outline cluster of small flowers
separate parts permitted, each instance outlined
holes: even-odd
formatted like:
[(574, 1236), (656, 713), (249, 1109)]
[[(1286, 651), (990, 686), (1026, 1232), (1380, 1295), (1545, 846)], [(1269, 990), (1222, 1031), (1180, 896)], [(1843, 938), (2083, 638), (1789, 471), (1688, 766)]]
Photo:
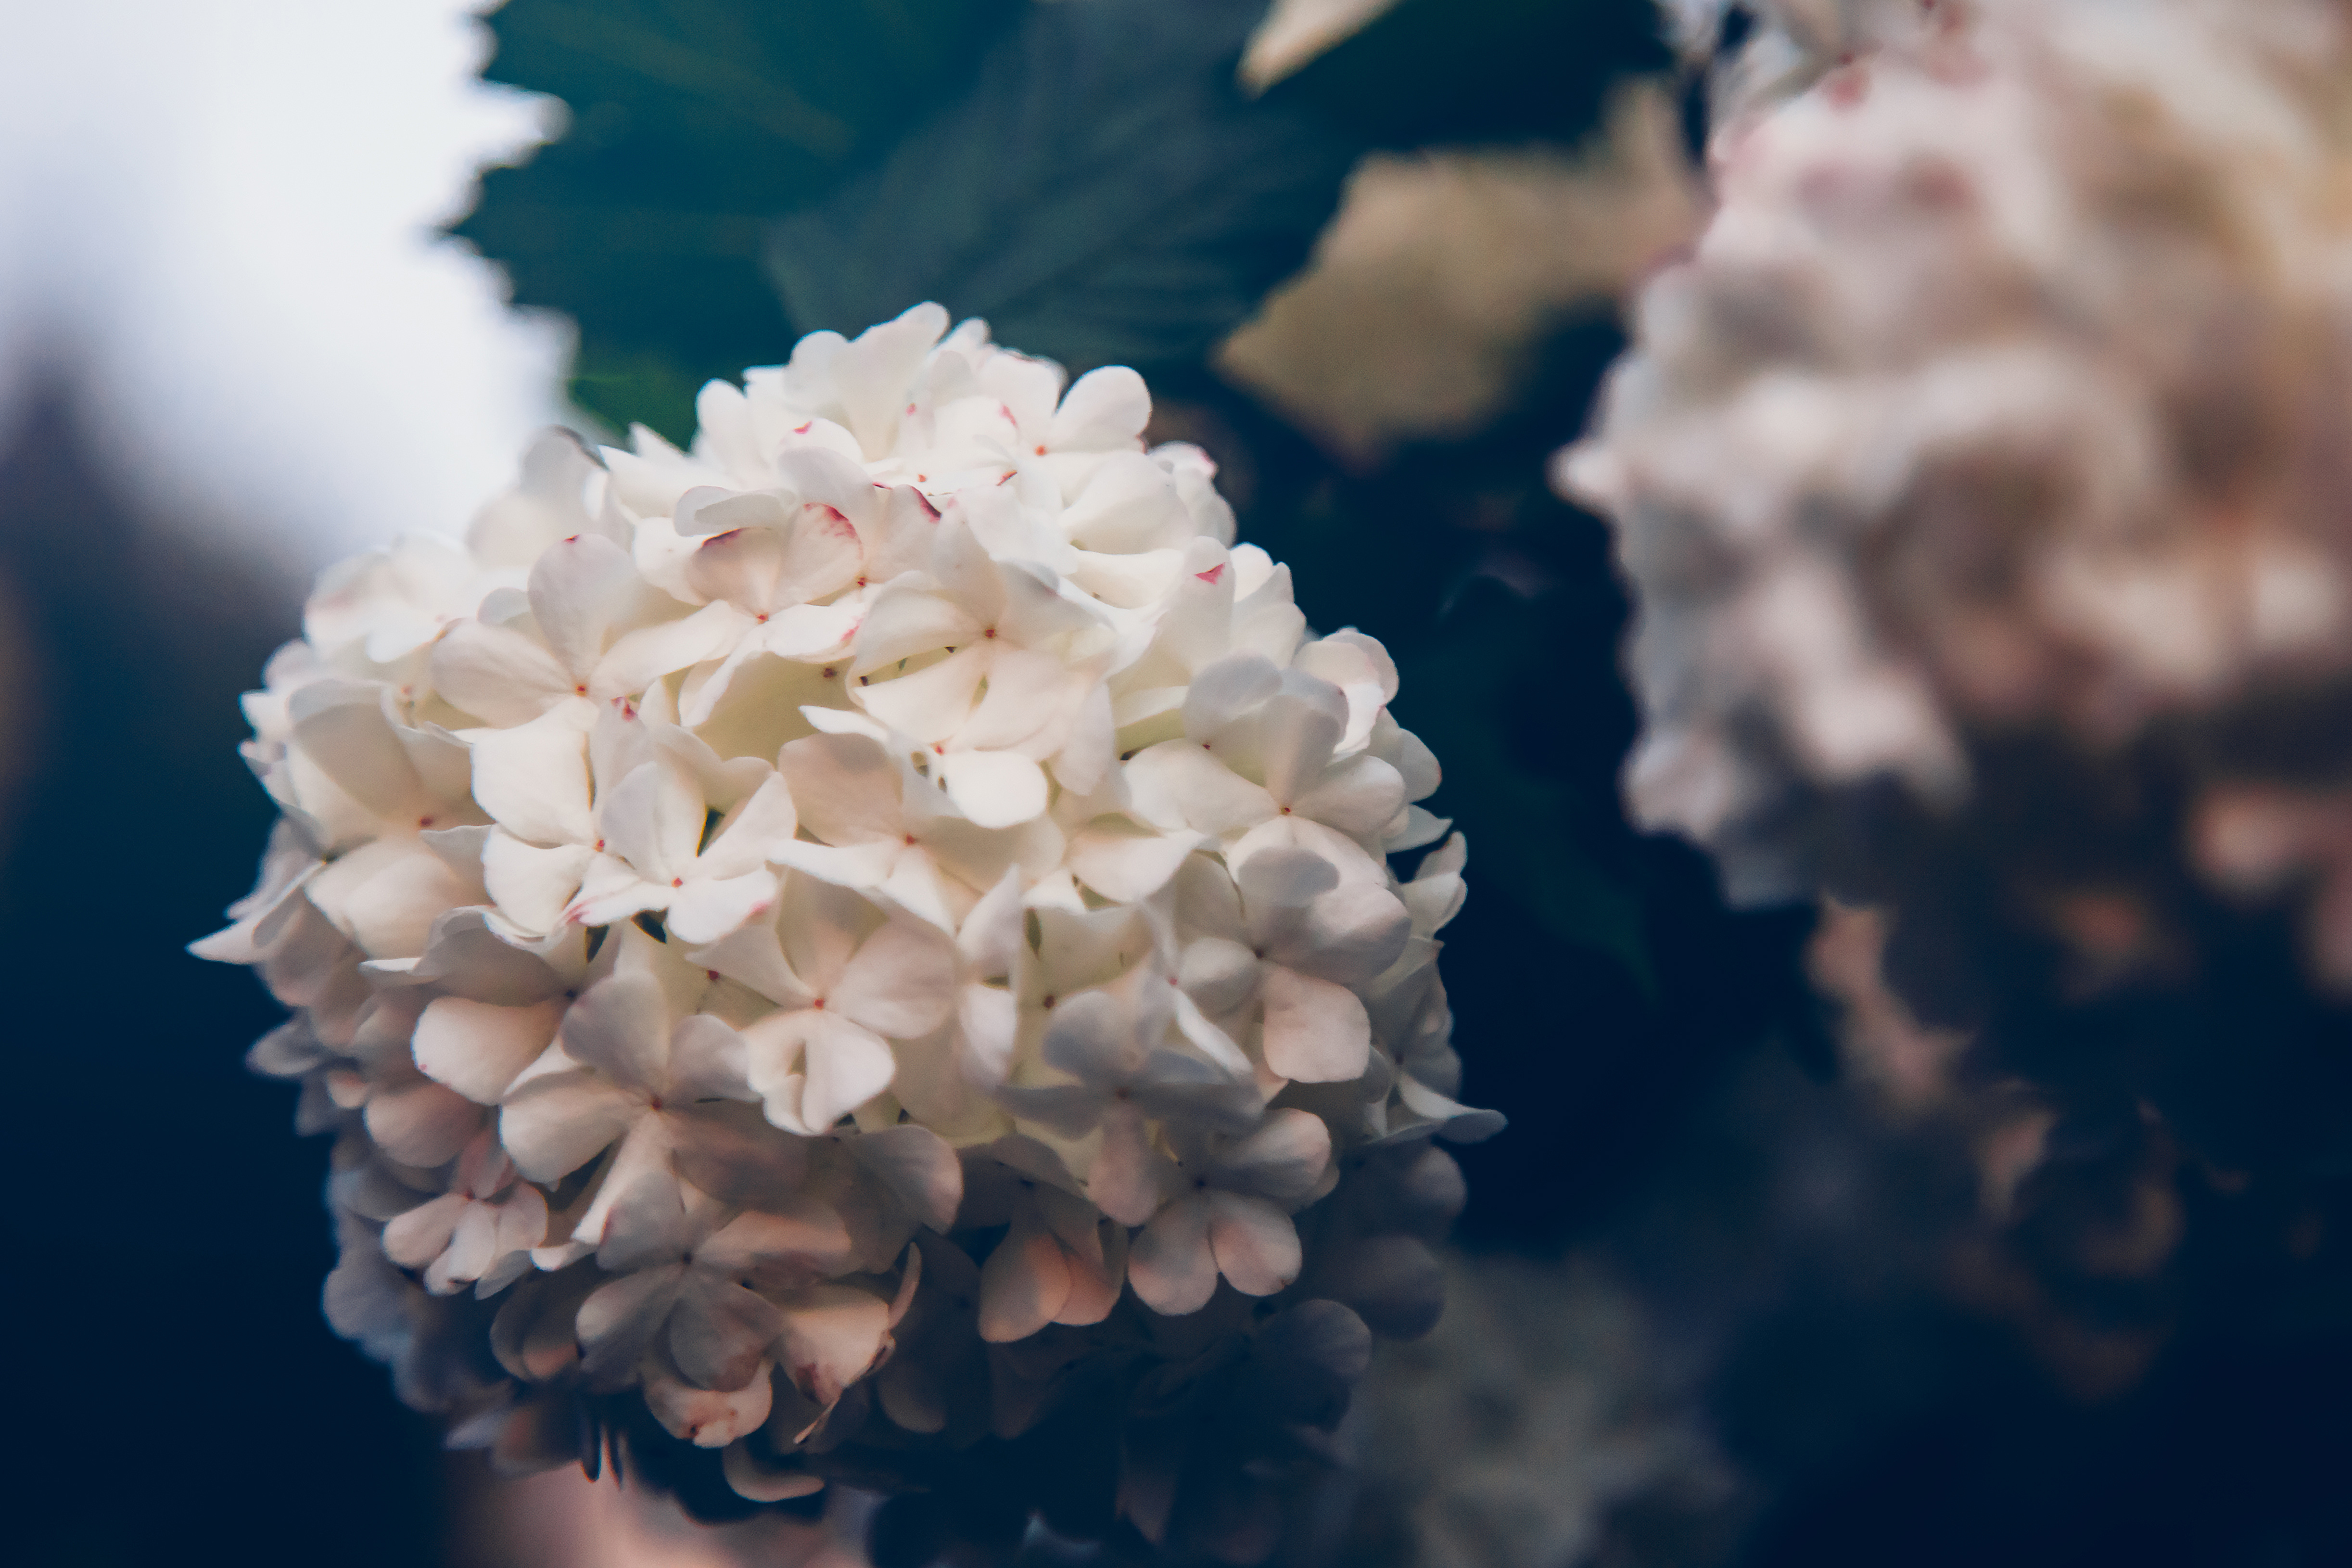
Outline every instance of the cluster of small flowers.
[[(690, 453), (644, 431), (600, 458), (551, 434), (460, 544), (413, 537), (330, 571), (248, 706), (247, 759), (282, 810), (257, 887), (201, 954), (255, 966), (295, 1016), (254, 1048), (257, 1068), (302, 1081), (299, 1125), (341, 1134), (330, 1194), (345, 1252), (327, 1291), (335, 1324), (396, 1365), (404, 1394), (519, 1465), (580, 1452), (578, 1404), (635, 1391), (671, 1436), (723, 1453), (727, 1480), (760, 1500), (815, 1490), (825, 1450), (863, 1422), (971, 1440), (952, 1390), (982, 1356), (982, 1430), (1023, 1431), (1097, 1341), (1133, 1346), (1179, 1318), (1266, 1338), (1267, 1313), (1206, 1305), (1289, 1291), (1290, 1332), (1352, 1355), (1330, 1316), (1427, 1328), (1429, 1204), (1332, 1201), (1341, 1181), (1460, 1201), (1429, 1135), (1483, 1136), (1501, 1119), (1461, 1106), (1435, 934), (1462, 904), (1463, 839), (1422, 807), (1438, 764), (1388, 713), (1396, 669), (1367, 636), (1308, 637), (1285, 568), (1243, 544), (1199, 449), (1144, 447), (1146, 386), (1117, 367), (1076, 381), (925, 305), (856, 338), (813, 334), (783, 366), (705, 389)], [(1439, 843), (1405, 882), (1385, 858)]]
[[(1628, 777), (1638, 813), (1714, 847), (1737, 897), (1758, 900), (1810, 892), (1834, 793), (1891, 781), (1929, 810), (1947, 809), (1983, 784), (1989, 750), (2032, 735), (2084, 757), (2114, 756), (2164, 727), (2244, 719), (2289, 704), (2305, 715), (2352, 670), (2352, 531), (2345, 527), (2345, 417), (2352, 390), (2352, 227), (2343, 198), (2352, 142), (2341, 108), (2352, 47), (2345, 8), (2327, 0), (1874, 0), (1869, 4), (1774, 5), (1766, 54), (1809, 60), (1810, 86), (1727, 114), (1709, 147), (1720, 207), (1692, 257), (1658, 275), (1640, 301), (1639, 351), (1615, 373), (1597, 436), (1562, 457), (1561, 488), (1612, 512), (1643, 605), (1632, 660), (1649, 722)], [(2294, 817), (2241, 812), (2196, 829), (2209, 877), (2241, 887), (2284, 883), (2326, 850), (2343, 862), (2338, 971), (2352, 979), (2352, 840)], [(2230, 744), (2187, 763), (2218, 811), (2266, 761)], [(2311, 757), (2311, 722), (2275, 770), (2341, 792), (2352, 756)], [(1811, 59), (1804, 40), (1856, 52)]]
[(1720, 206), (1691, 257), (1658, 275), (1641, 301), (1639, 351), (1615, 374), (1598, 433), (1559, 463), (1560, 487), (1612, 513), (1641, 604), (1632, 661), (1648, 725), (1628, 773), (1636, 811), (1708, 845), (1738, 899), (1832, 896), (1814, 949), (1816, 982), (1843, 1013), (1847, 1063), (1920, 1147), (1968, 1150), (1979, 1209), (1943, 1243), (1959, 1300), (2010, 1320), (2077, 1392), (2110, 1394), (2146, 1368), (2196, 1258), (2280, 1253), (2260, 1212), (2329, 1214), (2351, 1106), (2339, 1052), (2352, 974), (2352, 473), (2342, 436), (2352, 413), (2352, 10), (2336, 0), (1766, 0), (1751, 39), (1716, 68), (1709, 163)]

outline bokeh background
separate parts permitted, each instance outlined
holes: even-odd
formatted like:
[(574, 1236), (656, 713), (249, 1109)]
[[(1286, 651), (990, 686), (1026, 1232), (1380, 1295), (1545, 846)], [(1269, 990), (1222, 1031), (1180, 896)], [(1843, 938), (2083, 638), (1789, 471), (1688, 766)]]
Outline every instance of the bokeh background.
[[(1248, 538), (1293, 563), (1309, 621), (1381, 637), (1403, 670), (1400, 715), (1448, 764), (1438, 802), (1471, 836), (1473, 898), (1444, 959), (1471, 1100), (1507, 1111), (1510, 1131), (1460, 1156), (1470, 1182), (1445, 1322), (1381, 1363), (1350, 1426), (1324, 1560), (1381, 1564), (2315, 1564), (2352, 1561), (2352, 1352), (2333, 1239), (2315, 1237), (2290, 1289), (2265, 1258), (2171, 1260), (2197, 1184), (2150, 1181), (2131, 1129), (2084, 1122), (2052, 1135), (2042, 1165), (2123, 1174), (2063, 1187), (2075, 1210), (1988, 1213), (1981, 1147), (1939, 1115), (1934, 1067), (1859, 1057), (1807, 979), (1846, 953), (1811, 908), (1730, 913), (1701, 854), (1626, 825), (1616, 777), (1637, 721), (1616, 663), (1627, 607), (1604, 525), (1551, 494), (1547, 460), (1584, 427), (1633, 285), (1703, 222), (1702, 95), (1647, 0), (1336, 0), (1267, 7), (1255, 0), (513, 0), (488, 20), (440, 0), (352, 6), (243, 0), (76, 6), (5, 0), (0, 105), (0, 817), (12, 1126), (1, 1143), (15, 1418), (5, 1556), (24, 1563), (565, 1563), (563, 1526), (497, 1489), (323, 1324), (325, 1147), (290, 1135), (291, 1090), (244, 1074), (241, 1053), (278, 1015), (252, 977), (183, 952), (247, 886), (271, 811), (237, 758), (238, 705), (321, 564), (409, 529), (457, 532), (538, 426), (688, 435), (695, 386), (931, 297), (1072, 366), (1136, 363), (1160, 398), (1155, 435), (1208, 447)], [(751, 1561), (817, 1548), (745, 1540)]]

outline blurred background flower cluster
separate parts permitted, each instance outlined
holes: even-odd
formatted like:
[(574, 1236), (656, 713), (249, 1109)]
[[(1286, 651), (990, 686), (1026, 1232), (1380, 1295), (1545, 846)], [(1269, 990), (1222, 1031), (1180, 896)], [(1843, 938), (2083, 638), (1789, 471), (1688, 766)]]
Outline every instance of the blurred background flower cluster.
[[(984, 1521), (992, 1478), (976, 1465), (877, 1534), (856, 1499), (697, 1525), (647, 1490), (445, 1453), (319, 1311), (326, 1149), (290, 1136), (284, 1086), (246, 1076), (242, 1054), (281, 1014), (251, 980), (183, 946), (242, 892), (272, 808), (240, 763), (238, 696), (329, 562), (404, 531), (457, 532), (549, 424), (612, 440), (634, 425), (690, 436), (705, 380), (934, 300), (1064, 363), (1136, 365), (1154, 393), (1151, 440), (1199, 444), (1241, 535), (1297, 567), (1301, 608), (1318, 630), (1360, 627), (1394, 655), (1401, 719), (1445, 760), (1433, 803), (1477, 851), (1447, 979), (1468, 1100), (1505, 1110), (1509, 1131), (1458, 1153), (1469, 1187), (1437, 1326), (1387, 1345), (1282, 1560), (1303, 1564), (2105, 1564), (2352, 1562), (2352, 1038), (2330, 942), (2343, 800), (2332, 666), (2033, 706), (2080, 689), (2061, 624), (2044, 665), (1979, 700), (2018, 569), (1948, 543), (1991, 490), (2018, 515), (2104, 538), (2089, 437), (2018, 443), (1966, 417), (2020, 384), (1980, 381), (1948, 426), (1894, 429), (1887, 386), (1977, 333), (2047, 331), (2088, 385), (2153, 384), (2152, 439), (2209, 457), (2178, 535), (2319, 518), (2327, 554), (2344, 400), (2330, 257), (2349, 71), (2311, 41), (2342, 8), (2263, 0), (2241, 74), (2184, 75), (2155, 52), (2231, 8), (2069, 1), (2110, 26), (2069, 35), (2017, 79), (2082, 110), (2065, 174), (2115, 252), (2053, 257), (1968, 228), (1969, 192), (2040, 154), (1902, 95), (1954, 89), (1934, 6), (1649, 0), (17, 0), (0, 58), (0, 870), (15, 1114), (6, 1219), (16, 1406), (8, 1558), (34, 1564), (134, 1564), (209, 1541), (256, 1563), (719, 1564), (1079, 1561)], [(1928, 672), (1935, 721), (1845, 767), (1806, 730), (1771, 643), (1660, 653), (1647, 620), (1634, 673), (1778, 792), (1714, 817), (1636, 771), (1632, 590), (1603, 514), (1554, 490), (1554, 453), (1592, 427), (1605, 374), (1644, 344), (1568, 488), (1619, 520), (1627, 569), (1673, 607), (1735, 598), (1782, 556), (1888, 514), (1946, 553), (1916, 562), (1852, 548), (1864, 664)], [(1849, 400), (1802, 431), (1838, 431), (1934, 482), (1905, 489), (1824, 461), (1800, 475), (1740, 462), (1738, 394), (1794, 366)], [(1940, 213), (1936, 256), (1796, 132), (1739, 140), (1794, 98), (1866, 147), (1912, 149), (1895, 205)], [(1790, 190), (1832, 208), (1853, 273), (1791, 260), (1768, 222), (1701, 239)], [(2185, 117), (2240, 162), (2200, 163), (2150, 128), (2222, 92), (2236, 116)], [(1902, 275), (1949, 309), (1907, 319), (1866, 285)], [(2146, 604), (2078, 611), (2128, 632), (2170, 613)], [(2161, 363), (2136, 361), (2149, 321), (2182, 323)]]

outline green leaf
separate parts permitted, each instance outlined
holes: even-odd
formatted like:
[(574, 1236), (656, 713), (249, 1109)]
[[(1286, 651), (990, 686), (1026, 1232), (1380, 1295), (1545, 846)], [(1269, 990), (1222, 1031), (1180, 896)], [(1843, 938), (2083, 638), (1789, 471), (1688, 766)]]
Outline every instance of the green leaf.
[(583, 342), (575, 355), (568, 389), (572, 403), (615, 433), (625, 432), (632, 423), (641, 423), (662, 433), (678, 432), (674, 439), (683, 442), (696, 427), (696, 396), (711, 376), (689, 373), (670, 358), (657, 352), (625, 350), (600, 340)]
[(1076, 372), (1111, 362), (1150, 367), (1193, 361), (1254, 310), (1265, 291), (1297, 268), (1332, 211), (1358, 147), (1305, 110), (1242, 98), (1233, 79), (1245, 37), (1265, 10), (1264, 0), (1075, 0), (1038, 5), (986, 57), (970, 92), (823, 203), (775, 224), (764, 257), (794, 323), (854, 331), (927, 299), (990, 321), (999, 341), (1061, 360)]
[(521, 166), (488, 172), (476, 209), (452, 230), (507, 269), (518, 305), (561, 310), (579, 321), (581, 349), (574, 399), (617, 426), (639, 418), (676, 438), (690, 433), (691, 390), (709, 378), (785, 355), (796, 333), (761, 272), (758, 252), (766, 224), (777, 215), (821, 198), (863, 157), (872, 157), (975, 68), (986, 39), (1025, 8), (1016, 0), (834, 0), (750, 5), (741, 0), (510, 0), (488, 19), (497, 45), (486, 79), (560, 97), (572, 112), (569, 131)]

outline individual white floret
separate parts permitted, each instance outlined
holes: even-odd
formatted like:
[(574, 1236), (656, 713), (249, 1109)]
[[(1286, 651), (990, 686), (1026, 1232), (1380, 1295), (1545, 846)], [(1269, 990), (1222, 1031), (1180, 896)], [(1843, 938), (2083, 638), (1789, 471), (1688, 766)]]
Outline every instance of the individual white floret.
[(758, 921), (692, 954), (694, 962), (744, 984), (775, 1006), (742, 1029), (746, 1072), (775, 1125), (806, 1135), (820, 1134), (887, 1089), (897, 1074), (892, 1041), (921, 1038), (944, 1024), (953, 1005), (958, 955), (948, 936), (913, 918), (892, 919), (854, 892), (796, 872), (772, 921)]
[(1207, 1305), (1221, 1275), (1243, 1294), (1263, 1296), (1280, 1290), (1297, 1278), (1302, 1261), (1299, 1241), (1289, 1215), (1317, 1195), (1328, 1170), (1332, 1142), (1324, 1121), (1303, 1110), (1271, 1110), (1258, 1128), (1238, 1140), (1202, 1132), (1176, 1134), (1177, 1158), (1154, 1155), (1143, 1174), (1158, 1200), (1150, 1218), (1131, 1244), (1129, 1276), (1142, 1300), (1162, 1313), (1186, 1314)]
[(548, 1220), (547, 1204), (539, 1190), (521, 1179), (490, 1129), (485, 1127), (458, 1156), (450, 1191), (392, 1219), (382, 1237), (385, 1255), (404, 1268), (421, 1270), (425, 1288), (436, 1294), (447, 1294), (478, 1282), (488, 1295), (530, 1268), (530, 1250), (543, 1244)]
[(1035, 873), (1049, 869), (1060, 848), (1054, 834), (1035, 832), (1036, 824), (1015, 831), (992, 830), (975, 823), (873, 734), (826, 733), (789, 743), (779, 752), (778, 767), (795, 800), (807, 837), (783, 848), (782, 862), (829, 882), (872, 893), (945, 930), (953, 931), (989, 889), (1015, 863)]
[(694, 612), (644, 582), (627, 551), (600, 536), (583, 534), (558, 542), (531, 568), (526, 595), (499, 595), (484, 603), (482, 617), (454, 626), (436, 644), (432, 660), (433, 679), (445, 700), (496, 726), (520, 724), (560, 706), (584, 709), (632, 700), (660, 678), (709, 658), (721, 646), (732, 623), (728, 606), (712, 605)]

